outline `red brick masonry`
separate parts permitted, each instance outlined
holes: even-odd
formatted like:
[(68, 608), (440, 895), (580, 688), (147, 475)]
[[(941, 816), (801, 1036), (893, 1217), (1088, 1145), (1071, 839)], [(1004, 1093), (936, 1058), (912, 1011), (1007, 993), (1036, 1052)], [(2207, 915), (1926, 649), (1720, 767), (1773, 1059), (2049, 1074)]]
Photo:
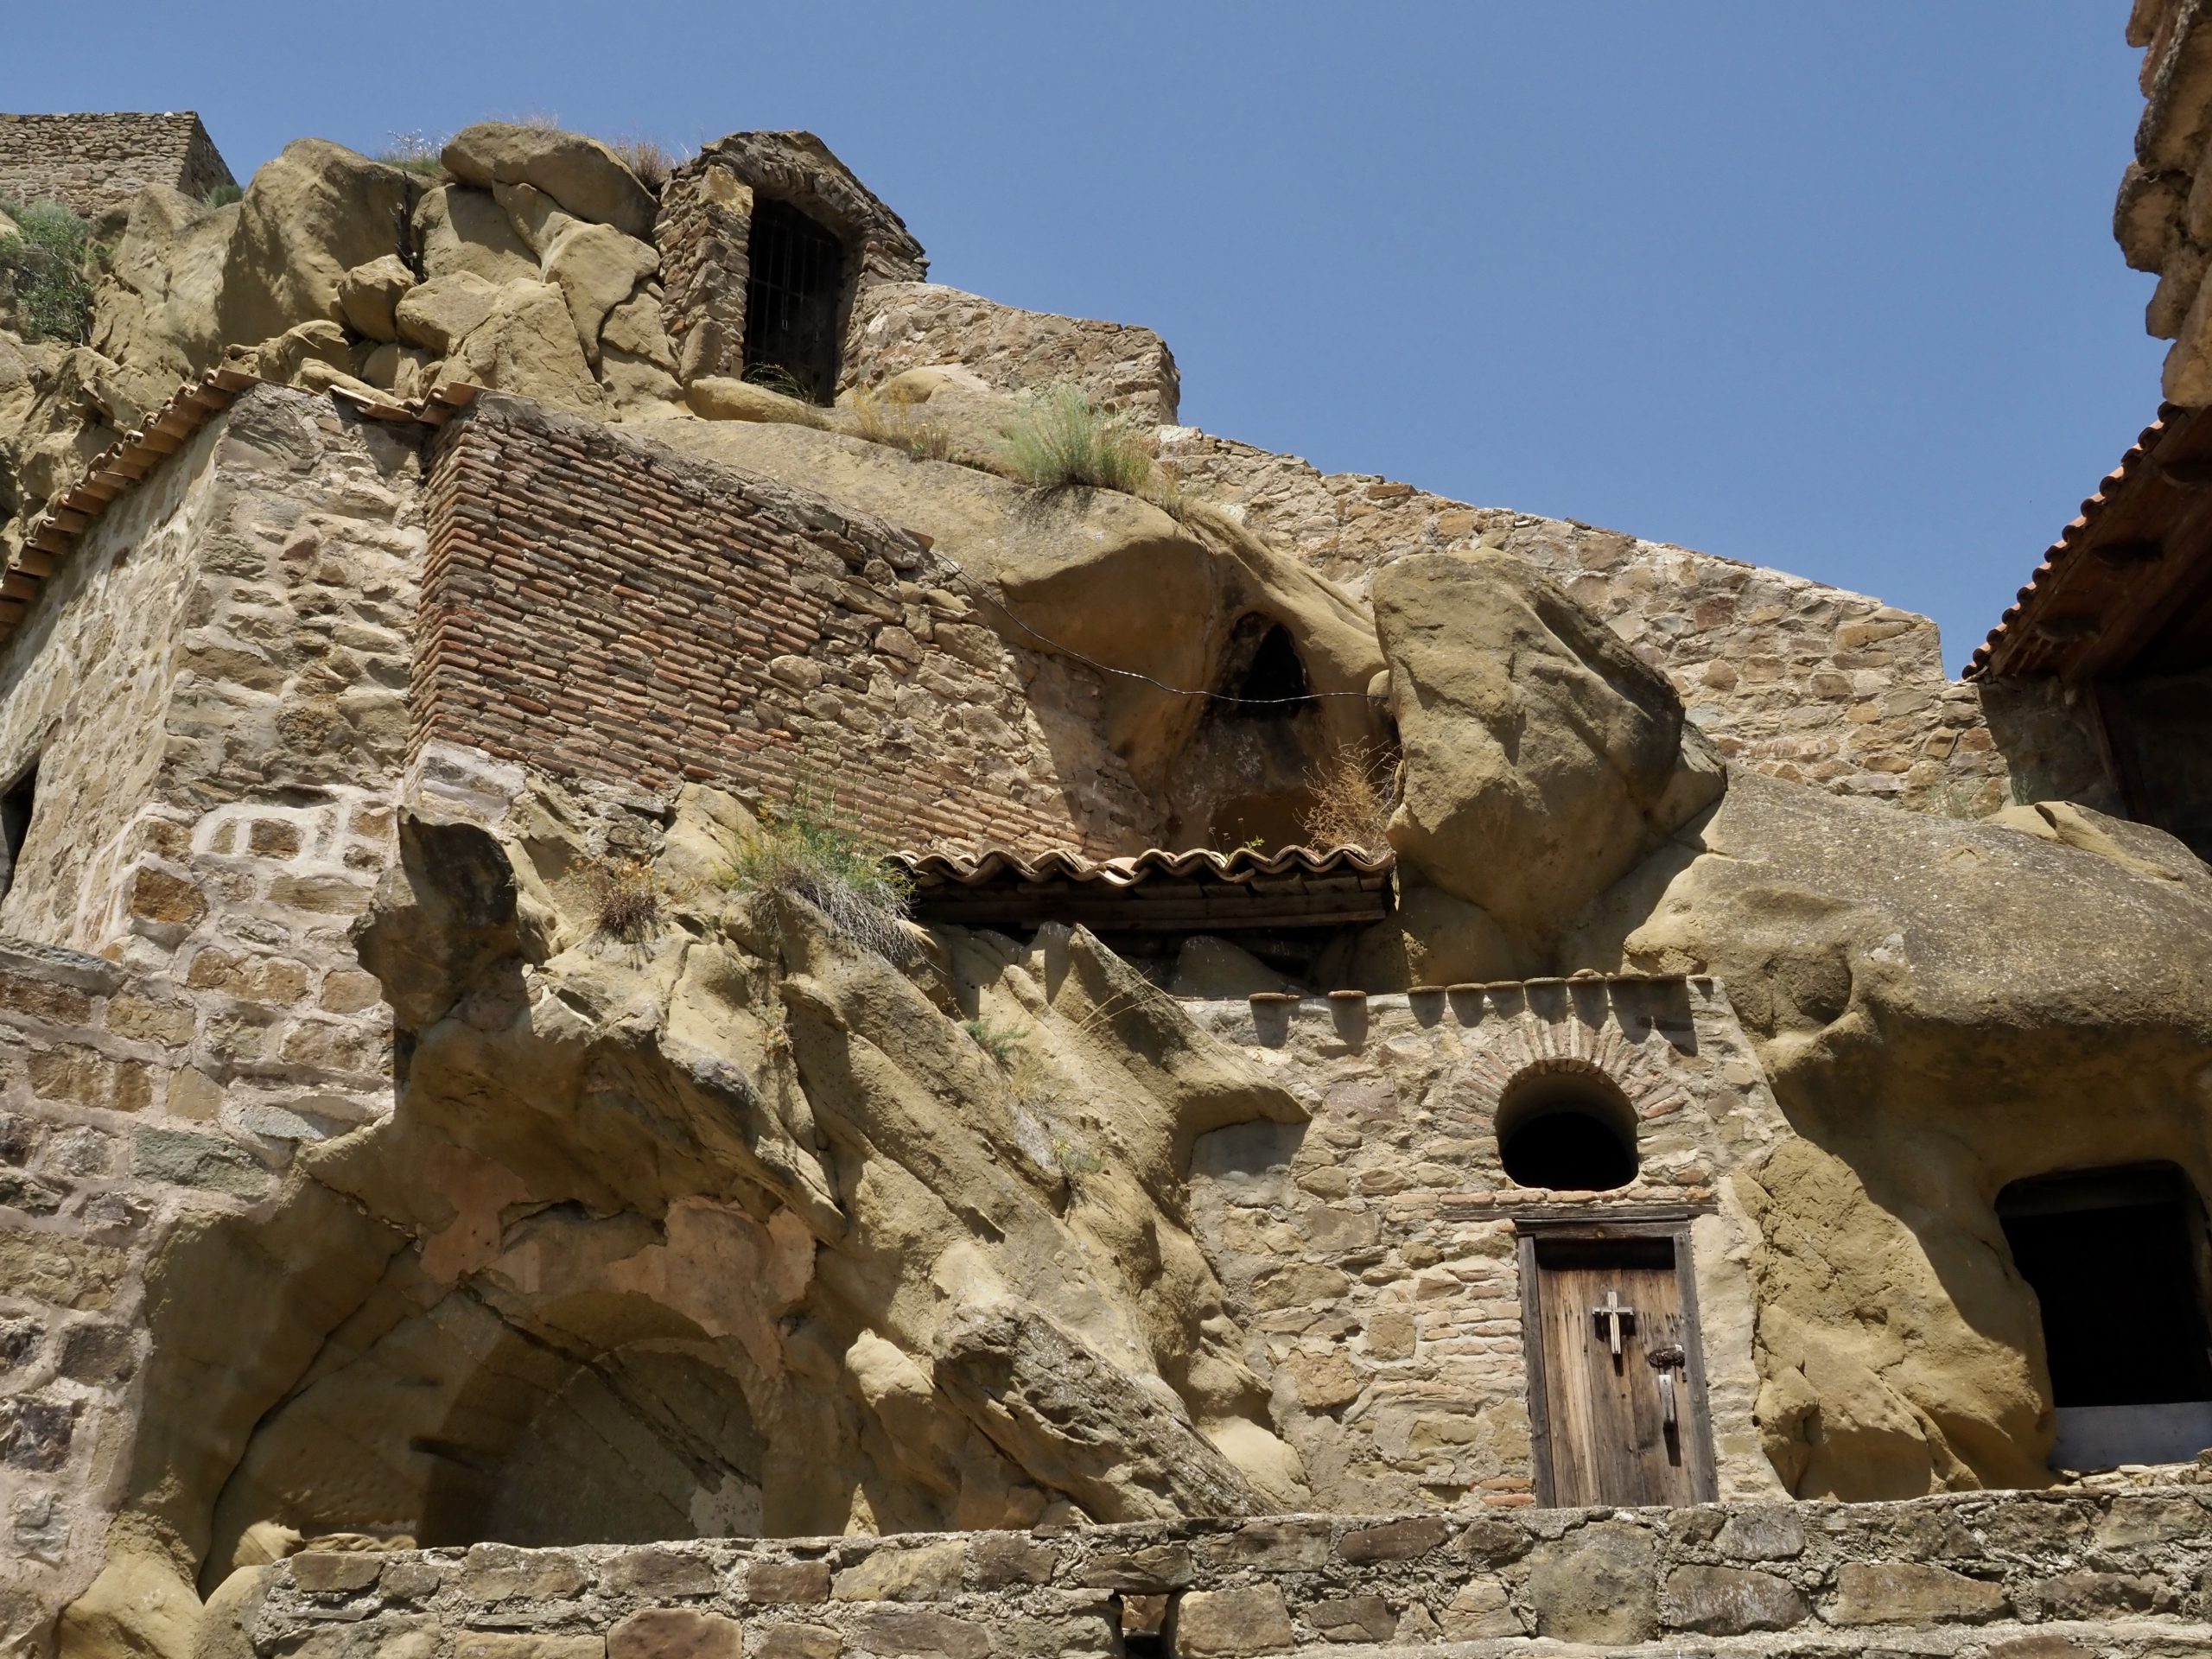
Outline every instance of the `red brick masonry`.
[(429, 495), (430, 542), (413, 688), (414, 741), (446, 739), (559, 774), (605, 780), (662, 796), (690, 779), (785, 798), (803, 777), (836, 791), (839, 804), (887, 841), (902, 844), (944, 841), (1120, 851), (1088, 843), (1039, 734), (1007, 731), (1024, 713), (1022, 664), (993, 632), (974, 624), (944, 569), (911, 535), (766, 480), (680, 458), (606, 427), (489, 395), (441, 434)]

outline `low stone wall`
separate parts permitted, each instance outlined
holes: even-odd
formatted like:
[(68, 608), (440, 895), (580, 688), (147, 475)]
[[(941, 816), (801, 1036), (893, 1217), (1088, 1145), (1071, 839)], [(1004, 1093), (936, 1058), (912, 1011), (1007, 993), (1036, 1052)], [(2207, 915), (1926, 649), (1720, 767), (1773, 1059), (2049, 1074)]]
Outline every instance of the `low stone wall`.
[(1068, 381), (1082, 388), (1095, 402), (1151, 423), (1173, 423), (1179, 404), (1179, 378), (1173, 355), (1162, 338), (1149, 328), (1020, 310), (945, 286), (913, 282), (880, 284), (862, 290), (856, 302), (845, 348), (844, 385), (867, 388), (911, 368), (957, 362), (999, 390), (1021, 392)]
[(1314, 1516), (1013, 1533), (719, 1541), (545, 1550), (500, 1547), (385, 1554), (315, 1550), (270, 1569), (238, 1611), (254, 1653), (275, 1659), (836, 1659), (842, 1654), (1014, 1659), (1135, 1652), (1136, 1636), (1177, 1659), (1224, 1659), (1370, 1643), (1392, 1651), (1452, 1643), (1463, 1655), (1562, 1651), (1529, 1638), (1581, 1644), (1573, 1652), (1967, 1654), (2016, 1659), (2172, 1656), (2208, 1650), (2202, 1577), (2212, 1564), (2212, 1526), (2197, 1496), (2173, 1490), (2126, 1496), (2008, 1493), (1870, 1505), (1722, 1505), (1678, 1510), (1534, 1510), (1477, 1518)]
[(58, 198), (87, 218), (123, 205), (150, 184), (172, 187), (196, 198), (235, 181), (195, 113), (181, 112), (0, 115), (0, 199), (29, 202)]
[[(2014, 798), (2013, 772), (1983, 704), (1986, 690), (1945, 677), (1936, 627), (1929, 619), (1789, 574), (1567, 521), (1466, 505), (1376, 476), (1322, 474), (1304, 461), (1179, 427), (1162, 433), (1160, 455), (1193, 493), (1240, 512), (1253, 527), (1362, 595), (1380, 567), (1411, 551), (1497, 547), (1528, 559), (1555, 577), (1673, 682), (1693, 720), (1733, 763), (1833, 791), (1957, 816), (1978, 817)], [(2022, 788), (2053, 777), (2074, 785), (2103, 776), (2087, 726), (2045, 722)]]
[(594, 424), (489, 397), (450, 431), (432, 490), (432, 553), (423, 601), (414, 706), (416, 745), (443, 740), (549, 770), (664, 796), (690, 779), (781, 801), (801, 784), (836, 793), (840, 805), (887, 842), (1070, 846), (1107, 855), (1128, 850), (1154, 813), (1096, 733), (1067, 722), (1047, 737), (1027, 691), (1041, 671), (982, 626), (920, 542), (903, 531), (766, 480), (687, 460)]

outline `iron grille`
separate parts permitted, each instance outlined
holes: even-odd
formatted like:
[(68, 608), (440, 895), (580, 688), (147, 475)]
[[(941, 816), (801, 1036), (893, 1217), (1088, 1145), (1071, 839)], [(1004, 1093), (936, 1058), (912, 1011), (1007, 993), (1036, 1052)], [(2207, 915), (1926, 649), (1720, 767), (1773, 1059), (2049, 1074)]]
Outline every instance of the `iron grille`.
[(747, 378), (774, 382), (777, 370), (790, 378), (812, 402), (827, 404), (834, 397), (840, 359), (836, 327), (843, 282), (843, 251), (836, 236), (798, 209), (782, 201), (757, 201), (752, 218), (744, 353)]

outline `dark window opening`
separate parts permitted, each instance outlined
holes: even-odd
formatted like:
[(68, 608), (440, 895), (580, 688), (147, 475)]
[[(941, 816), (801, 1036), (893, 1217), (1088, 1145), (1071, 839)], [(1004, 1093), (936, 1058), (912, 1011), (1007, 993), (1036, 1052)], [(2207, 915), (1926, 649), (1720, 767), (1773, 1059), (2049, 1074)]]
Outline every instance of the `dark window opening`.
[(0, 897), (3, 897), (12, 886), (15, 868), (28, 836), (35, 799), (37, 769), (35, 762), (0, 795)]
[(772, 200), (756, 200), (751, 222), (744, 355), (745, 378), (827, 405), (834, 397), (839, 366), (838, 321), (843, 289), (845, 258), (842, 245), (831, 232), (792, 206)]
[(1301, 662), (1288, 631), (1280, 624), (1268, 627), (1236, 686), (1231, 712), (1245, 718), (1290, 718), (1312, 703), (1309, 689)]
[(1501, 1161), (1508, 1178), (1519, 1185), (1573, 1191), (1605, 1191), (1627, 1185), (1638, 1170), (1635, 1111), (1617, 1084), (1594, 1068), (1528, 1072), (1510, 1084), (1501, 1098), (1496, 1122)]
[(2014, 1182), (1998, 1197), (1998, 1215), (2016, 1267), (2037, 1296), (2056, 1407), (2061, 1408), (2146, 1405), (2212, 1400), (2212, 1363), (2201, 1290), (2204, 1226), (2196, 1196), (2180, 1171), (2170, 1164), (2086, 1172)]

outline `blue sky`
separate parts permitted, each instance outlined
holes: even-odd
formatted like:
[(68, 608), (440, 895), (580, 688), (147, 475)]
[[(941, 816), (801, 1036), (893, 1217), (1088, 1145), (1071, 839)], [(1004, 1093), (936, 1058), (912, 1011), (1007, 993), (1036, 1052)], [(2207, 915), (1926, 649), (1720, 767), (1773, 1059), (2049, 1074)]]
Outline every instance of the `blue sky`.
[(624, 4), (152, 5), (125, 3), (17, 9), (0, 73), (0, 109), (197, 108), (240, 177), (294, 136), (321, 135), (373, 150), (397, 130), (447, 131), (483, 116), (550, 113), (573, 128), (688, 144), (742, 127), (810, 127), (901, 213), (931, 252), (934, 277), (1016, 305), (1149, 324), (1166, 336), (1183, 369), (1185, 421), (1343, 470), (1382, 473), (1480, 504), (1572, 517), (1852, 586), (1938, 618), (1955, 671), (2066, 520), (2156, 410), (2161, 345), (2141, 332), (2151, 278), (2125, 270), (2108, 224), (2140, 105), (2121, 0), (1853, 0), (1850, 5), (1460, 0), (1450, 4), (1184, 3)]

